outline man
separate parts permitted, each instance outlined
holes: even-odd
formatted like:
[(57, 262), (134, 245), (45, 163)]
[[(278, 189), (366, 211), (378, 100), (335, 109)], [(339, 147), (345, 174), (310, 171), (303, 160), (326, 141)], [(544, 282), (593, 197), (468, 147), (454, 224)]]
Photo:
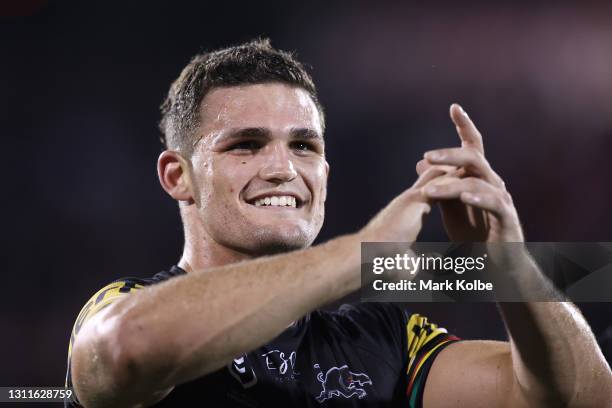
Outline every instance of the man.
[[(358, 289), (360, 282), (360, 241), (415, 241), (432, 203), (441, 202), (446, 227), (452, 241), (523, 242), (518, 216), (503, 182), (484, 159), (482, 137), (458, 104), (450, 108), (463, 147), (428, 152), (416, 168), (420, 176), (414, 185), (397, 197), (360, 231), (311, 247), (323, 223), (328, 167), (325, 157), (324, 117), (312, 80), (292, 55), (273, 49), (268, 42), (260, 40), (195, 57), (173, 84), (163, 108), (162, 128), (166, 149), (157, 160), (161, 187), (178, 202), (185, 233), (185, 248), (178, 265), (149, 279), (123, 278), (100, 290), (83, 309), (75, 324), (69, 352), (68, 384), (73, 384), (79, 402), (87, 407), (187, 406), (422, 406), (430, 407), (557, 406), (603, 406), (612, 404), (612, 377), (589, 328), (575, 307), (568, 303), (499, 304), (511, 342), (460, 341), (418, 315), (387, 304), (362, 304), (343, 307), (334, 313), (317, 309)], [(509, 277), (521, 273), (542, 279), (530, 261), (507, 261)]]

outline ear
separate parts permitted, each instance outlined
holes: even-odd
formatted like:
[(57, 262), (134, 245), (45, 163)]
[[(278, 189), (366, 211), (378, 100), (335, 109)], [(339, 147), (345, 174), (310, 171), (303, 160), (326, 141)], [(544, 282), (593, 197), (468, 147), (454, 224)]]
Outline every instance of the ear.
[(193, 200), (193, 196), (191, 186), (191, 181), (189, 173), (189, 164), (178, 152), (167, 150), (161, 153), (157, 162), (157, 170), (160, 183), (163, 189), (173, 198), (178, 201), (189, 201)]

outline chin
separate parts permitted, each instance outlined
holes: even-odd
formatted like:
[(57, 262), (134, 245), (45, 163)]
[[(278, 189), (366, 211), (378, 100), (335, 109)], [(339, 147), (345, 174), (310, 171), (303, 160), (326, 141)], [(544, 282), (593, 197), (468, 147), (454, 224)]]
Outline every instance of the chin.
[(316, 234), (310, 234), (300, 229), (297, 229), (289, 231), (272, 231), (264, 228), (257, 231), (253, 241), (255, 244), (252, 252), (262, 255), (267, 255), (283, 253), (305, 248), (310, 246), (316, 237)]
[(270, 241), (261, 243), (253, 252), (258, 256), (274, 255), (279, 254), (286, 253), (297, 250), (305, 248), (305, 246), (298, 245), (294, 245), (288, 242), (277, 241), (277, 242)]

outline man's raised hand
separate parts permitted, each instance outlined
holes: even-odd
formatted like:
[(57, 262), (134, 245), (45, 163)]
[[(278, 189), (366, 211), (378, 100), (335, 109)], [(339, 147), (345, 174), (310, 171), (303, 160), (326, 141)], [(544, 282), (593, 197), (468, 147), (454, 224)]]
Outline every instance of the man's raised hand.
[(424, 195), (423, 190), (425, 186), (444, 175), (445, 172), (435, 167), (423, 171), (413, 186), (406, 190), (395, 198), (370, 221), (359, 233), (361, 242), (415, 242), (423, 224), (423, 219), (431, 210), (429, 199)]
[(516, 209), (501, 177), (494, 172), (485, 157), (482, 136), (464, 110), (458, 104), (452, 104), (450, 110), (450, 115), (461, 141), (461, 147), (432, 150), (426, 153), (423, 160), (417, 164), (417, 171), (420, 175), (435, 169), (446, 172), (446, 176), (427, 184), (423, 191), (426, 197), (440, 203), (444, 224), (450, 239), (457, 242), (522, 242), (524, 238)]

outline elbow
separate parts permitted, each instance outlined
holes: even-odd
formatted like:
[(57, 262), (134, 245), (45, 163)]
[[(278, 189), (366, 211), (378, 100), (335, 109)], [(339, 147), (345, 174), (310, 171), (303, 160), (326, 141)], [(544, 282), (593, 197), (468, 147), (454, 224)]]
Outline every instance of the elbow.
[(136, 344), (129, 331), (131, 326), (118, 315), (112, 315), (108, 309), (95, 316), (83, 326), (74, 344), (71, 365), (72, 379), (75, 393), (81, 404), (89, 408), (113, 406), (134, 406), (127, 401), (132, 400), (140, 387), (136, 380), (140, 381), (141, 377), (137, 375), (138, 370), (137, 355), (135, 351)]
[(136, 348), (133, 340), (133, 336), (129, 333), (130, 325), (123, 319), (119, 316), (113, 316), (106, 319), (102, 324), (97, 327), (97, 350), (100, 357), (102, 367), (104, 367), (105, 375), (111, 388), (120, 390), (131, 386), (130, 378), (138, 378), (133, 372), (136, 366)]

